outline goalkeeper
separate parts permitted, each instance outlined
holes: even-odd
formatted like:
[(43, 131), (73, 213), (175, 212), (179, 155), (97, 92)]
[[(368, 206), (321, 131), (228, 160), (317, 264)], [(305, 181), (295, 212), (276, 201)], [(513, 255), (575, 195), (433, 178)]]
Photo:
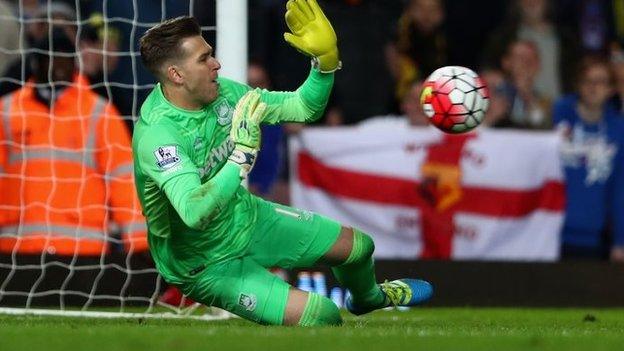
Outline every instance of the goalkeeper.
[(315, 0), (290, 0), (287, 4), (286, 21), (291, 32), (284, 35), (285, 40), (296, 49), (312, 58), (312, 67), (307, 80), (294, 92), (276, 92), (253, 90), (248, 86), (217, 76), (221, 64), (212, 56), (212, 48), (204, 41), (196, 21), (188, 16), (166, 21), (148, 30), (141, 39), (140, 48), (143, 62), (159, 81), (142, 106), (133, 138), (136, 186), (147, 219), (149, 246), (157, 268), (167, 282), (175, 285), (195, 301), (222, 308), (257, 323), (276, 325), (340, 325), (342, 320), (337, 307), (326, 297), (296, 289), (268, 271), (267, 267), (297, 268), (323, 264), (330, 265), (339, 283), (352, 292), (346, 306), (351, 312), (358, 315), (391, 305), (415, 305), (428, 299), (432, 292), (431, 286), (423, 280), (406, 279), (376, 284), (372, 255), (374, 248), (372, 239), (366, 234), (316, 214), (268, 202), (250, 194), (241, 184), (253, 166), (260, 144), (260, 123), (311, 122), (321, 116), (333, 84), (334, 73), (341, 65), (333, 29)]

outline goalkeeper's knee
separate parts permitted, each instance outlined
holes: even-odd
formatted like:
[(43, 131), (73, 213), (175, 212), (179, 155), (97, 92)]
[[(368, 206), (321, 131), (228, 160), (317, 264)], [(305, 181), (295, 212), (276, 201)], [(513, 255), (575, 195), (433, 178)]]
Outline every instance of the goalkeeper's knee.
[(329, 299), (316, 293), (309, 293), (308, 299), (302, 315), (299, 322), (299, 326), (337, 326), (342, 325), (343, 322), (339, 310), (335, 304)]
[(346, 261), (341, 264), (346, 265), (357, 264), (365, 261), (369, 259), (373, 254), (375, 248), (374, 243), (371, 237), (367, 234), (353, 227), (353, 242), (351, 252)]

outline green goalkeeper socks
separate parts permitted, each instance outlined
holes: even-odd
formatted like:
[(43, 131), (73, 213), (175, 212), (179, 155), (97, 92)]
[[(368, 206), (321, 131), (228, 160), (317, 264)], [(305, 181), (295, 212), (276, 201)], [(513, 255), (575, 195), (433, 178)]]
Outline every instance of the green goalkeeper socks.
[(374, 265), (372, 256), (374, 249), (374, 244), (372, 239), (366, 234), (356, 229), (353, 229), (353, 246), (350, 254), (346, 261), (342, 264), (332, 268), (333, 273), (341, 286), (349, 290), (351, 294), (353, 302), (359, 306), (366, 307), (377, 307), (383, 305), (385, 300), (384, 294), (376, 283)]
[(316, 293), (310, 293), (302, 315), (299, 322), (299, 326), (316, 326), (339, 325), (343, 323), (340, 312), (335, 304), (329, 299)]

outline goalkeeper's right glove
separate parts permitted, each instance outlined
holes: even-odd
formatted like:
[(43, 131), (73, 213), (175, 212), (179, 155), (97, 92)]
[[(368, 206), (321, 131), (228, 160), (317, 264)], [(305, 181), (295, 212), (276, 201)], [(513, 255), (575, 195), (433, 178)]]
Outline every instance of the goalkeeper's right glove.
[(257, 91), (253, 90), (245, 94), (237, 104), (233, 114), (230, 137), (236, 146), (228, 160), (237, 164), (241, 167), (240, 178), (245, 179), (253, 167), (260, 146), (261, 136), (260, 126), (266, 107), (265, 103), (260, 102), (260, 95)]

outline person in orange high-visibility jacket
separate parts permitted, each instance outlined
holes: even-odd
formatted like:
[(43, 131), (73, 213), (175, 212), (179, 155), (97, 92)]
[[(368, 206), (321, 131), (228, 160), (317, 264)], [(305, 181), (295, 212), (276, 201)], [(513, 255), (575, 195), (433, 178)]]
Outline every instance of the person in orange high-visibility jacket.
[[(145, 221), (133, 185), (133, 167), (129, 132), (114, 106), (91, 90), (86, 79), (75, 72), (73, 55), (76, 51), (70, 39), (61, 32), (55, 31), (50, 41), (46, 38), (34, 46), (39, 51), (31, 60), (34, 76), (21, 89), (0, 98), (0, 253), (36, 254), (43, 252), (60, 255), (97, 256), (107, 253), (113, 243), (123, 244), (126, 250), (134, 252), (147, 250)], [(121, 238), (112, 237), (110, 230), (113, 222), (122, 234)], [(53, 52), (52, 58), (40, 52)]]

